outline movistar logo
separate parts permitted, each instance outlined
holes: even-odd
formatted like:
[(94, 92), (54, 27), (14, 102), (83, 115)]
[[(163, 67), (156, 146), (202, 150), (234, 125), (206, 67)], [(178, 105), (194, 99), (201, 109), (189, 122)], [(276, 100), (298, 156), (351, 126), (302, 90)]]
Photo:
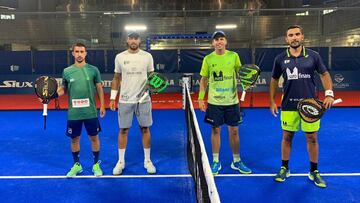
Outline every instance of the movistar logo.
[(218, 74), (215, 72), (213, 72), (213, 75), (214, 81), (223, 81), (224, 77), (223, 79), (223, 73), (221, 70)]
[(290, 80), (304, 79), (308, 79), (311, 78), (310, 74), (305, 74), (299, 73), (297, 67), (294, 67), (293, 71), (291, 72), (292, 71), (288, 68), (286, 69), (287, 79)]

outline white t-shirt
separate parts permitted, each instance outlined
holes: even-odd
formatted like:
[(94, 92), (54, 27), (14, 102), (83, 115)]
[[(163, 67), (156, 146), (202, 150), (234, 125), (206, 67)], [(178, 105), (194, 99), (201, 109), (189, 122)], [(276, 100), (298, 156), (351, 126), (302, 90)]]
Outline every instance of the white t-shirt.
[[(120, 73), (122, 78), (120, 86), (120, 92), (119, 103), (137, 103), (141, 97), (141, 93), (144, 89), (147, 79), (147, 73), (154, 71), (153, 58), (151, 54), (145, 51), (141, 50), (136, 53), (131, 53), (126, 50), (116, 55), (115, 62), (115, 73)], [(150, 97), (148, 97), (143, 101), (150, 101)]]

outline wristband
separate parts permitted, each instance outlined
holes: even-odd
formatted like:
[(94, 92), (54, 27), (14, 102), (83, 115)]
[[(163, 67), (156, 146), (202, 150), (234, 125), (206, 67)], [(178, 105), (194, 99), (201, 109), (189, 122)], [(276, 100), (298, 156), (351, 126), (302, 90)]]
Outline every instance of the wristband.
[(333, 97), (334, 99), (334, 94), (333, 90), (326, 90), (325, 93), (325, 97)]
[(205, 96), (205, 91), (200, 91), (198, 96), (198, 100), (203, 100)]
[(118, 90), (111, 90), (110, 99), (111, 100), (116, 100), (117, 94), (118, 94)]

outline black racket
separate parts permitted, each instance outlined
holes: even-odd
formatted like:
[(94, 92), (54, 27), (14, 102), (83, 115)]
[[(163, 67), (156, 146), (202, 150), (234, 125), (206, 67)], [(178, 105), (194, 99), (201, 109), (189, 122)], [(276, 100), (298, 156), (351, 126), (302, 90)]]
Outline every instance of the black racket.
[[(326, 109), (322, 101), (316, 99), (310, 98), (308, 99), (304, 99), (300, 101), (299, 102), (297, 108), (300, 116), (305, 122), (312, 123), (318, 121), (324, 114), (326, 110)], [(337, 104), (342, 102), (342, 99), (336, 99), (333, 103), (333, 105)]]
[(164, 91), (167, 87), (169, 85), (168, 80), (165, 76), (159, 73), (151, 72), (148, 77), (147, 80), (144, 85), (143, 89), (139, 95), (141, 95), (140, 100), (139, 98), (139, 103), (142, 103), (150, 93), (160, 93)]
[(246, 90), (255, 84), (258, 79), (260, 75), (261, 70), (260, 69), (257, 65), (253, 64), (245, 64), (241, 66), (239, 72), (240, 83), (242, 87), (242, 94), (240, 100), (240, 101), (244, 101), (246, 94)]
[(38, 78), (37, 78), (35, 82), (35, 92), (37, 96), (41, 99), (42, 99), (43, 107), (44, 127), (45, 130), (46, 128), (46, 123), (47, 109), (49, 101), (57, 97), (57, 91), (58, 85), (56, 79), (52, 77), (46, 76), (42, 76)]

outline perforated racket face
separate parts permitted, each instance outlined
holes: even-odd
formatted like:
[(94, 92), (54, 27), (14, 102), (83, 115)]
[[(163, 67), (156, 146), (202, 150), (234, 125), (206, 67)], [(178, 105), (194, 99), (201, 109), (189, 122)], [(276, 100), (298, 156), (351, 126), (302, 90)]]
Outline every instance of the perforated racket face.
[(314, 99), (302, 99), (298, 104), (298, 106), (297, 106), (300, 117), (305, 121), (309, 123), (312, 123), (318, 121), (323, 115), (325, 111), (325, 109), (322, 102)]
[(149, 74), (148, 81), (149, 88), (154, 92), (160, 93), (160, 92), (164, 91), (169, 84), (168, 81), (168, 79), (164, 76), (158, 73), (153, 72)]
[(259, 67), (257, 65), (253, 64), (246, 64), (242, 65), (239, 71), (240, 82), (243, 87), (249, 87), (254, 85), (258, 79), (261, 71)]
[(56, 93), (58, 85), (57, 84), (57, 80), (56, 82), (55, 78), (47, 76), (42, 76), (38, 78), (37, 78), (35, 82), (35, 92), (38, 97), (44, 100), (47, 100), (51, 98)]

